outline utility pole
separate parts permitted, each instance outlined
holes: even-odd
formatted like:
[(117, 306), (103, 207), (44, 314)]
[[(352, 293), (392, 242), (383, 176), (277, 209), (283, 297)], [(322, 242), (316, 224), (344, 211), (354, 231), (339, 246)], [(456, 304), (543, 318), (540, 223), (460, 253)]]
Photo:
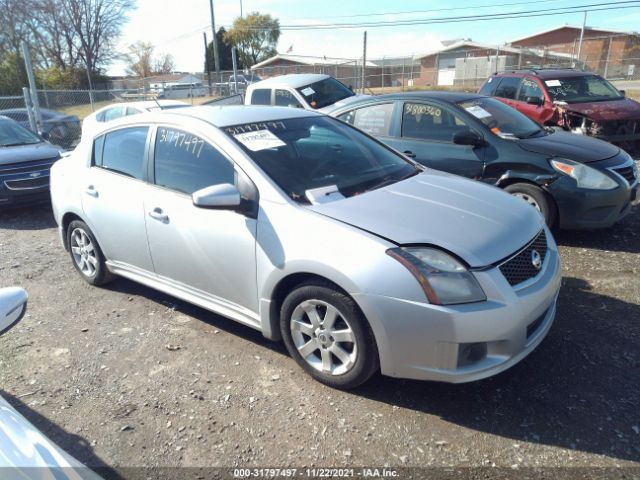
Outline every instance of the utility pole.
[(236, 94), (240, 93), (238, 91), (237, 66), (236, 53), (236, 49), (235, 46), (233, 47), (232, 48), (232, 61), (233, 69), (234, 89), (234, 93)]
[(38, 135), (42, 133), (42, 119), (39, 105), (37, 89), (33, 72), (30, 54), (27, 44), (23, 41), (21, 45), (26, 71), (28, 78), (30, 89), (31, 101), (35, 115), (35, 121)]
[(210, 6), (211, 24), (213, 35), (212, 39), (214, 50), (214, 61), (216, 76), (219, 82), (220, 68), (218, 48), (217, 37), (216, 33), (214, 11), (213, 0), (209, 0)]
[(361, 82), (362, 94), (365, 94), (366, 80), (366, 63), (367, 41), (367, 33), (365, 30), (364, 34), (363, 43), (363, 59), (361, 75)]
[(587, 18), (587, 11), (584, 11), (583, 23), (582, 26), (579, 40), (578, 49), (577, 59), (578, 63), (580, 62), (580, 58), (585, 29)]
[(240, 17), (243, 18), (243, 11), (242, 0), (240, 0)]
[(205, 53), (205, 69), (206, 67), (208, 81), (209, 95), (212, 95), (212, 90), (211, 71), (208, 52), (208, 48), (207, 37), (206, 32), (203, 32), (204, 45)]

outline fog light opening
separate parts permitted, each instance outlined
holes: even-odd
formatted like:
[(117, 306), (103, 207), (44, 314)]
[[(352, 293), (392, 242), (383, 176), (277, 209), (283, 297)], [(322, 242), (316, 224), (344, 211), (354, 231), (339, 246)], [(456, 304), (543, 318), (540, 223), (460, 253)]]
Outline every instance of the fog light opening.
[(485, 359), (487, 355), (487, 343), (460, 343), (458, 349), (458, 359), (457, 366), (460, 367), (471, 365)]

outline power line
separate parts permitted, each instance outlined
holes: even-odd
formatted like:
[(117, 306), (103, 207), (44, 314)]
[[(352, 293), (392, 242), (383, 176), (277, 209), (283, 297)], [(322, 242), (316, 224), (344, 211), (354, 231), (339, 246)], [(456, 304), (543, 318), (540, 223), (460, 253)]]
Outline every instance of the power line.
[[(495, 4), (479, 5), (470, 5), (462, 7), (439, 8), (435, 9), (406, 11), (386, 12), (362, 14), (346, 15), (337, 15), (317, 17), (315, 18), (353, 18), (366, 17), (390, 15), (398, 15), (422, 13), (429, 13), (460, 10), (479, 9), (498, 7), (504, 7), (531, 4), (530, 0), (525, 2), (519, 2)], [(537, 3), (546, 3), (563, 1), (565, 0), (537, 0)]]
[(615, 2), (611, 2), (545, 9), (527, 10), (516, 12), (446, 17), (401, 20), (374, 22), (361, 22), (339, 23), (315, 24), (310, 25), (301, 24), (281, 25), (280, 30), (287, 30), (328, 29), (345, 28), (372, 28), (392, 26), (421, 25), (440, 23), (446, 23), (470, 21), (492, 20), (506, 18), (525, 18), (537, 16), (554, 15), (574, 13), (586, 11), (597, 11), (627, 8), (635, 8), (640, 7), (640, 2), (636, 0), (631, 1)]

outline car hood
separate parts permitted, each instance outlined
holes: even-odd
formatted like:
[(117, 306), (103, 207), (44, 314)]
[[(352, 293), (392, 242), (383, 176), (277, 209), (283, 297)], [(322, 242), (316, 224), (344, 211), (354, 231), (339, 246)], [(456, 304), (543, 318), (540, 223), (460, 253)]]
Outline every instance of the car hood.
[(54, 159), (60, 157), (60, 150), (45, 141), (37, 144), (8, 147), (0, 147), (0, 165), (11, 164), (26, 161), (32, 161), (48, 159)]
[(615, 120), (640, 119), (640, 103), (628, 98), (608, 101), (585, 103), (574, 103), (561, 106), (570, 112), (585, 116), (597, 122)]
[(361, 100), (370, 96), (371, 95), (360, 94), (356, 94), (341, 100), (335, 103), (322, 108), (317, 111), (327, 114), (336, 109), (340, 108), (344, 106)]
[(310, 206), (311, 210), (380, 236), (400, 245), (427, 244), (443, 248), (459, 256), (472, 267), (481, 267), (493, 264), (515, 252), (533, 239), (543, 226), (543, 219), (537, 211), (520, 199), (513, 197), (497, 188), (442, 172), (428, 170), (423, 173), (393, 185), (341, 200)]
[(620, 150), (619, 148), (605, 141), (582, 135), (573, 133), (556, 131), (550, 134), (534, 138), (517, 140), (519, 146), (525, 150), (546, 155), (550, 157), (560, 157), (569, 159), (577, 162), (586, 163), (607, 159), (619, 154)]
[(101, 477), (62, 450), (46, 437), (21, 415), (4, 399), (0, 396), (0, 470), (10, 478), (28, 478), (27, 472), (36, 473), (38, 478), (63, 478), (71, 480), (100, 480)]

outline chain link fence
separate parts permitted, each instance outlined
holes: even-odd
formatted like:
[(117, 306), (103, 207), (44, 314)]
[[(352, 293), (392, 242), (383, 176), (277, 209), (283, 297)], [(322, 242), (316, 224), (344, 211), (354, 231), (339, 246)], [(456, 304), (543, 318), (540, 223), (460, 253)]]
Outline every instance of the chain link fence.
[(471, 42), (459, 42), (431, 53), (402, 56), (389, 56), (368, 60), (364, 67), (361, 59), (344, 59), (294, 56), (300, 61), (287, 61), (285, 55), (275, 64), (247, 70), (195, 73), (176, 73), (139, 79), (129, 78), (111, 79), (110, 89), (98, 90), (65, 90), (46, 87), (37, 91), (39, 114), (32, 107), (28, 92), (23, 96), (0, 96), (0, 115), (9, 116), (23, 125), (39, 132), (46, 138), (63, 148), (72, 148), (79, 142), (82, 120), (93, 112), (104, 107), (126, 102), (176, 100), (195, 105), (204, 103), (211, 99), (245, 93), (248, 85), (266, 78), (287, 74), (317, 73), (331, 75), (358, 92), (379, 94), (416, 89), (453, 89), (475, 91), (491, 74), (521, 69), (550, 68), (578, 68), (597, 73), (630, 92), (636, 89), (640, 92), (640, 36), (632, 34), (585, 37), (581, 46), (575, 41), (550, 45), (483, 45)]

